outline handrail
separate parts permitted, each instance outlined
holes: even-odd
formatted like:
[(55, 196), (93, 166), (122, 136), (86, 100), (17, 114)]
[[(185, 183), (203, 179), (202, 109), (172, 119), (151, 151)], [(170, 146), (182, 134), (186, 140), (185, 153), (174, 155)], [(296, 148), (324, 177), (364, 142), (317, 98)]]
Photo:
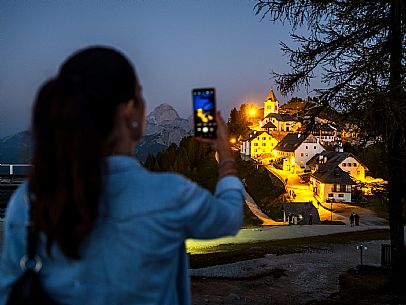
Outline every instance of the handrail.
[(14, 168), (17, 167), (27, 167), (31, 168), (33, 166), (30, 164), (1, 164), (0, 162), (0, 168), (4, 167), (8, 167), (9, 168), (9, 172), (8, 175), (11, 176), (16, 176), (19, 175), (14, 173)]

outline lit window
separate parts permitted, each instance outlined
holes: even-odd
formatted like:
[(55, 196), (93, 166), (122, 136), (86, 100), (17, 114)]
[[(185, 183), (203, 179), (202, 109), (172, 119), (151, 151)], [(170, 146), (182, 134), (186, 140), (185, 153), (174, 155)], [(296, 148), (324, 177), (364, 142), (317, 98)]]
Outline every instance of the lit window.
[(254, 143), (254, 146), (258, 146), (258, 143)]
[(255, 149), (255, 152), (257, 152), (257, 149)]
[(262, 143), (262, 146), (266, 146), (266, 143)]
[(305, 156), (308, 157), (308, 153), (306, 153)]
[(262, 140), (266, 140), (266, 137), (262, 137)]

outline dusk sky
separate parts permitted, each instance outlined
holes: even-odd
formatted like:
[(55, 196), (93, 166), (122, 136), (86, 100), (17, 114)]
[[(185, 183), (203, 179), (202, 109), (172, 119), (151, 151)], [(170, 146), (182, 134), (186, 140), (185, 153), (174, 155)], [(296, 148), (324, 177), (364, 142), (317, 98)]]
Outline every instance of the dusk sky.
[[(92, 45), (112, 46), (122, 51), (133, 62), (143, 86), (149, 112), (162, 103), (172, 104), (182, 118), (192, 114), (191, 97), (191, 88), (214, 86), (217, 90), (218, 107), (227, 117), (231, 108), (245, 102), (261, 104), (269, 89), (275, 86), (271, 74), (272, 70), (279, 72), (288, 71), (287, 58), (281, 55), (279, 40), (289, 42), (289, 26), (284, 26), (280, 23), (275, 24), (254, 14), (255, 1), (251, 0), (160, 0), (104, 1), (20, 0), (16, 1), (0, 0), (0, 138), (29, 128), (32, 103), (38, 87), (47, 79), (55, 75), (60, 64), (75, 50)], [(288, 99), (275, 90), (277, 98), (284, 104)], [(313, 93), (304, 91), (293, 95), (305, 97)]]

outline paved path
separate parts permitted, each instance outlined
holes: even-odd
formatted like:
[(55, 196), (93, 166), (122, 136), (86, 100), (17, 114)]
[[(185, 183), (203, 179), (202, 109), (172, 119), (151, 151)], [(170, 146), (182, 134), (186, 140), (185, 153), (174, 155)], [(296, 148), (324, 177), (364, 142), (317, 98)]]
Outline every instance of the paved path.
[(208, 240), (198, 240), (190, 239), (186, 241), (187, 251), (193, 254), (214, 252), (218, 251), (214, 247), (224, 244), (231, 244), (252, 242), (270, 240), (287, 239), (325, 235), (348, 232), (361, 231), (376, 229), (389, 229), (389, 226), (365, 226), (351, 227), (348, 225), (305, 225), (301, 226), (297, 225), (289, 225), (287, 226), (265, 226), (260, 228), (248, 229), (241, 229), (235, 237), (226, 237)]

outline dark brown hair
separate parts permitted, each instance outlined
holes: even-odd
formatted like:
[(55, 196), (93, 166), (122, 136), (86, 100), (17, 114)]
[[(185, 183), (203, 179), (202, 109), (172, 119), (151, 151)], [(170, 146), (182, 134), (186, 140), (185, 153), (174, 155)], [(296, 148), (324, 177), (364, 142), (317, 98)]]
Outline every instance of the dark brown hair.
[(115, 125), (117, 106), (135, 97), (136, 76), (133, 68), (127, 59), (120, 53), (112, 49), (103, 47), (92, 47), (80, 51), (72, 55), (61, 67), (57, 77), (46, 82), (39, 91), (33, 111), (32, 127), (34, 140), (33, 171), (29, 181), (29, 189), (35, 199), (36, 222), (47, 237), (47, 250), (49, 255), (52, 244), (56, 243), (68, 258), (80, 259), (80, 246), (89, 234), (98, 214), (98, 206), (103, 183), (103, 160), (107, 152), (107, 140)]

